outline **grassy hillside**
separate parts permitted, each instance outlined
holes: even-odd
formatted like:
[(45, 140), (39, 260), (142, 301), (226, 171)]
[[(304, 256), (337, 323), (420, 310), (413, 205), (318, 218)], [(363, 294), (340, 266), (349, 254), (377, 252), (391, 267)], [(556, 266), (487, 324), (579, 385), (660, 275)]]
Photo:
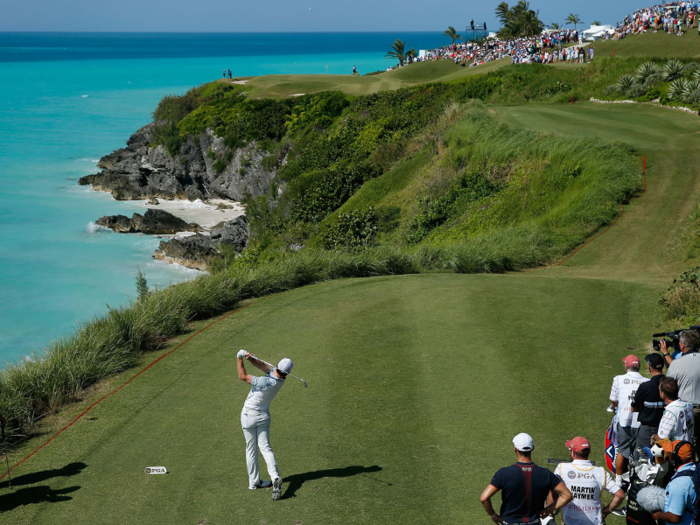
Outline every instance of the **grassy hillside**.
[(594, 43), (596, 57), (610, 56), (623, 57), (639, 56), (646, 57), (691, 59), (700, 57), (700, 39), (696, 30), (692, 30), (679, 37), (661, 32), (650, 32), (640, 35), (632, 35), (619, 41), (610, 40)]

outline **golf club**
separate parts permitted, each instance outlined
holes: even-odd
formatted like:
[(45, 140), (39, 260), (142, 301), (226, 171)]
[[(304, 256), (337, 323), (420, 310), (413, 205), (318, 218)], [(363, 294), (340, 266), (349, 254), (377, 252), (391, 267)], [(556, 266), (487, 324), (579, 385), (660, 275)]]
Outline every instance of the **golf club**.
[[(276, 366), (252, 354), (250, 356), (269, 366), (273, 368)], [(290, 373), (286, 375), (288, 375), (295, 378), (303, 383), (305, 388), (307, 388), (308, 387), (306, 381), (293, 374)]]
[(6, 459), (7, 471), (8, 478), (9, 480), (8, 485), (11, 490), (12, 487), (12, 482), (10, 470), (9, 459), (7, 451), (7, 445), (5, 437), (5, 426), (6, 420), (5, 422), (4, 417), (0, 423), (0, 427), (2, 431), (3, 447)]

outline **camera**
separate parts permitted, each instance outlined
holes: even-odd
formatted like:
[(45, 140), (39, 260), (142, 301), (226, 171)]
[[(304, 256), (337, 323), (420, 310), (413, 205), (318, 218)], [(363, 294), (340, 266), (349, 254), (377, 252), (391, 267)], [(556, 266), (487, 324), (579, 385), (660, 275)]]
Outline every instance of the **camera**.
[(666, 342), (667, 350), (670, 354), (676, 351), (680, 351), (680, 334), (686, 330), (693, 330), (700, 331), (700, 325), (695, 325), (686, 329), (682, 329), (672, 332), (662, 332), (653, 334), (653, 338), (662, 337), (665, 339), (653, 339), (652, 344), (654, 350), (660, 352), (660, 343), (662, 340)]

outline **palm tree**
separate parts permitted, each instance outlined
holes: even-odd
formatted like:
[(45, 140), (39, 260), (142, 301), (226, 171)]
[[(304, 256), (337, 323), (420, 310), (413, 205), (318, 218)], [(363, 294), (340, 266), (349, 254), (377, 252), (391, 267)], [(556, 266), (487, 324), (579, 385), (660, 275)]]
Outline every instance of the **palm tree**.
[(509, 6), (506, 2), (501, 2), (496, 9), (496, 16), (500, 19), (501, 23), (505, 26), (511, 17), (511, 12)]
[(593, 22), (592, 25), (597, 26), (603, 25), (602, 24), (601, 22), (596, 20), (596, 21)]
[(562, 28), (561, 27), (558, 23), (555, 22), (550, 25), (550, 29), (554, 30), (558, 30)]
[(539, 11), (535, 12), (531, 10), (527, 10), (521, 17), (522, 23), (521, 21), (522, 32), (523, 36), (532, 36), (539, 35), (544, 28), (544, 24), (538, 19)]
[(398, 60), (400, 65), (403, 66), (405, 59), (406, 61), (407, 55), (405, 52), (405, 42), (397, 38), (392, 45), (392, 50), (389, 51), (385, 57), (386, 58), (394, 58)]
[(456, 33), (456, 29), (452, 26), (448, 26), (448, 30), (446, 30), (442, 35), (446, 36), (452, 40), (452, 45), (454, 45), (455, 41), (461, 39), (461, 35)]
[(575, 28), (575, 31), (577, 28), (577, 24), (579, 23), (583, 23), (578, 14), (571, 14), (565, 19), (567, 25), (572, 24), (574, 24)]

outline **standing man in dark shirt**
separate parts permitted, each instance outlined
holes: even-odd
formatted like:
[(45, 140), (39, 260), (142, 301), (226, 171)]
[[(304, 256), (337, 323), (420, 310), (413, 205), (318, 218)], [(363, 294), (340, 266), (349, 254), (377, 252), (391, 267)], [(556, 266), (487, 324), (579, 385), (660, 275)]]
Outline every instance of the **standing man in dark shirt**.
[[(561, 479), (545, 468), (540, 467), (532, 462), (531, 455), (534, 448), (534, 442), (528, 434), (520, 433), (513, 440), (517, 461), (514, 465), (500, 469), (495, 475), (482, 494), (480, 500), (486, 511), (494, 523), (506, 523), (510, 525), (531, 524), (540, 524), (540, 519), (553, 515), (572, 500), (572, 495)], [(502, 503), (499, 515), (494, 511), (491, 498), (501, 490)], [(552, 504), (545, 506), (547, 498), (551, 491), (558, 496)]]
[(631, 406), (632, 412), (637, 412), (640, 426), (633, 454), (634, 459), (638, 461), (639, 455), (638, 450), (645, 446), (651, 445), (653, 436), (658, 433), (658, 427), (665, 408), (665, 403), (661, 398), (659, 392), (659, 384), (663, 376), (664, 358), (658, 354), (649, 354), (645, 358), (648, 364), (648, 370), (651, 375), (651, 379), (642, 384), (638, 388)]

